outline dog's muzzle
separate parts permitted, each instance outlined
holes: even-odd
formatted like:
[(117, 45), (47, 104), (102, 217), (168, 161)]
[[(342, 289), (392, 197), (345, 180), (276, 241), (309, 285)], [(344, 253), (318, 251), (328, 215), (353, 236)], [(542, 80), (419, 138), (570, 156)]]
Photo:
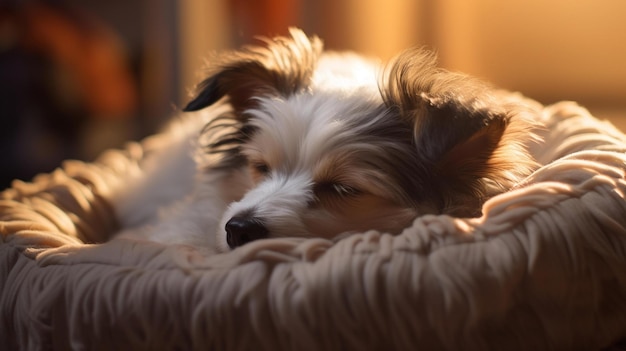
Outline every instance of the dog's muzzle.
[(268, 236), (268, 230), (259, 219), (252, 217), (233, 217), (226, 223), (225, 228), (227, 235), (226, 239), (228, 246), (232, 249), (243, 245), (247, 243), (258, 239), (267, 238)]

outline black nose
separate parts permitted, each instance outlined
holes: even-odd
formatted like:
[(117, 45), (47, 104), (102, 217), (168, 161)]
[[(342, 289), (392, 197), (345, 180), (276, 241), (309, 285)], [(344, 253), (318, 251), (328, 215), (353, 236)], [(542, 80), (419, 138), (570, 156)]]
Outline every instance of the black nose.
[(230, 248), (236, 248), (254, 240), (265, 238), (268, 236), (268, 231), (261, 221), (253, 217), (233, 217), (226, 223), (225, 228), (227, 235), (227, 242)]

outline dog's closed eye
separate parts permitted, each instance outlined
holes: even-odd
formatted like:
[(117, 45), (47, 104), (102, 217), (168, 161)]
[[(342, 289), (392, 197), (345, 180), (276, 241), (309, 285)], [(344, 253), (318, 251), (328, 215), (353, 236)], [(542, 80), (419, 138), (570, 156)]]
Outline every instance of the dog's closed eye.
[(260, 161), (256, 161), (251, 163), (251, 167), (257, 174), (262, 175), (267, 175), (270, 171), (271, 170), (268, 164), (264, 162)]
[(322, 182), (315, 185), (314, 192), (318, 198), (321, 196), (335, 196), (344, 198), (351, 197), (355, 197), (364, 193), (362, 190), (353, 186), (344, 183), (334, 182)]

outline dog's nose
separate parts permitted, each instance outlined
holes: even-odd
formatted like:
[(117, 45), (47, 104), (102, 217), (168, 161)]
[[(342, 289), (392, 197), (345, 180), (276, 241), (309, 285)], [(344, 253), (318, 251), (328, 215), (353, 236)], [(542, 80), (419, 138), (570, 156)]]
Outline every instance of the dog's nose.
[(227, 235), (227, 243), (231, 249), (245, 244), (254, 240), (265, 238), (268, 236), (268, 230), (258, 219), (245, 217), (233, 217), (226, 223), (225, 228)]

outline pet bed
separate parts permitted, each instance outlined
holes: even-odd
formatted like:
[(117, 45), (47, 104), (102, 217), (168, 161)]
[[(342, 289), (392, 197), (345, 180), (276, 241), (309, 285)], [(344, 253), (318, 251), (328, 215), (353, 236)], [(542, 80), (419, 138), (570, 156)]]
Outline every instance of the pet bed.
[(177, 350), (363, 350), (375, 349), (472, 350), (594, 350), (611, 347), (626, 336), (626, 206), (625, 195), (626, 137), (609, 124), (597, 120), (573, 102), (540, 107), (545, 143), (533, 151), (543, 165), (518, 188), (487, 201), (482, 219), (466, 219), (429, 215), (419, 218), (398, 237), (372, 231), (333, 241), (318, 239), (276, 239), (253, 242), (227, 254), (205, 255), (193, 248), (111, 238), (117, 227), (106, 196), (149, 152), (160, 152), (155, 143), (133, 143), (123, 150), (105, 152), (95, 163), (66, 162), (60, 170), (38, 176), (30, 183), (16, 182), (0, 195), (0, 348), (8, 350), (76, 349)]

